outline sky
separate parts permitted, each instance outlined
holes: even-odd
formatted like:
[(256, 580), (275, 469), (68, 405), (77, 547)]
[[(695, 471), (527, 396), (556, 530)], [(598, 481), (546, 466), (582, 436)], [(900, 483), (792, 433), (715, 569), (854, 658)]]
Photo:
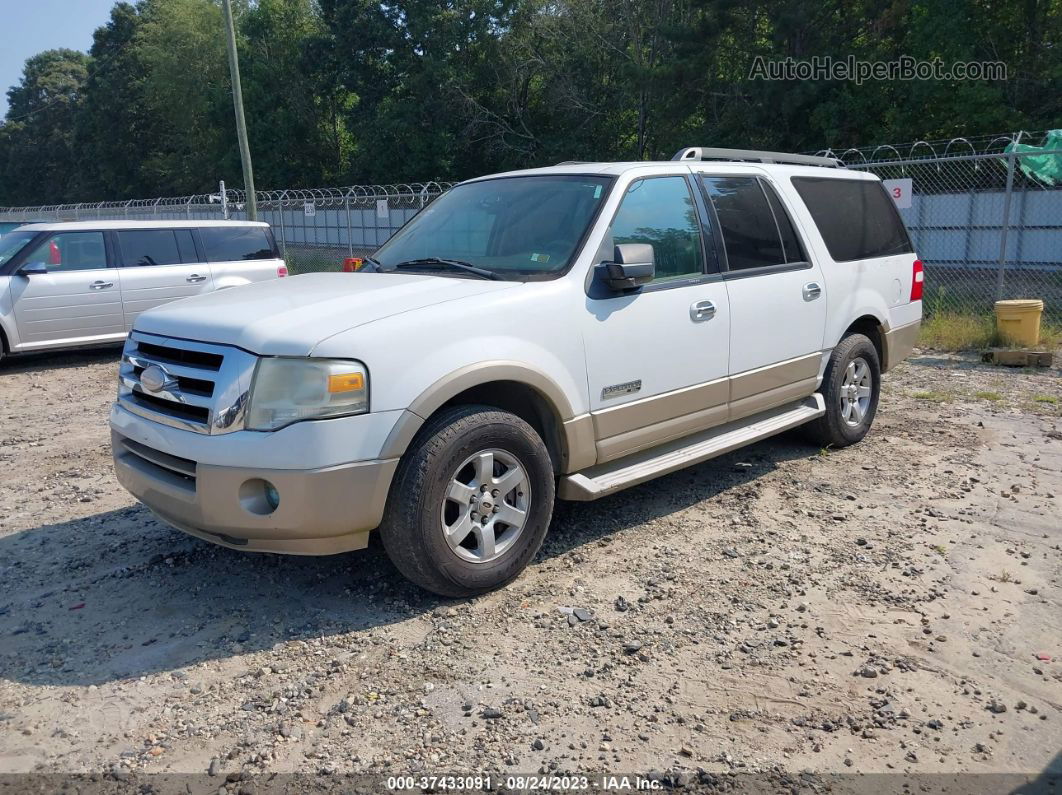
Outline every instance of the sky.
[(0, 118), (7, 112), (7, 89), (19, 82), (26, 59), (43, 50), (63, 47), (87, 52), (92, 43), (92, 35), (95, 29), (106, 22), (115, 0), (0, 0)]

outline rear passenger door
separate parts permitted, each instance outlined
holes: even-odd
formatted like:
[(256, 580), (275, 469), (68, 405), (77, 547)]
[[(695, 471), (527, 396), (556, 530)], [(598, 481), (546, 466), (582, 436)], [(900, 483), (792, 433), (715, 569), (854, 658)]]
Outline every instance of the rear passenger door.
[(137, 316), (148, 309), (181, 298), (212, 291), (214, 287), (210, 269), (197, 252), (194, 232), (190, 229), (138, 229), (117, 231), (114, 235), (117, 260), (121, 268), (122, 299), (126, 331), (131, 330)]
[(735, 419), (777, 406), (815, 392), (821, 359), (827, 304), (826, 288), (819, 265), (812, 261), (788, 210), (770, 180), (758, 175), (699, 175), (720, 229), (722, 245), (721, 256), (726, 265), (723, 278), (727, 286), (731, 311), (730, 344), (730, 419)]

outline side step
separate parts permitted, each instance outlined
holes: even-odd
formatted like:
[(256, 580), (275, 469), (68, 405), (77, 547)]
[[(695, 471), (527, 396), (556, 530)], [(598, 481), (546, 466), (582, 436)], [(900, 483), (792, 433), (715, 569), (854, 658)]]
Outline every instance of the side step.
[(593, 500), (623, 489), (724, 454), (754, 442), (785, 431), (821, 416), (826, 412), (822, 396), (816, 393), (798, 402), (788, 404), (629, 456), (560, 478), (557, 495), (563, 499), (581, 501)]

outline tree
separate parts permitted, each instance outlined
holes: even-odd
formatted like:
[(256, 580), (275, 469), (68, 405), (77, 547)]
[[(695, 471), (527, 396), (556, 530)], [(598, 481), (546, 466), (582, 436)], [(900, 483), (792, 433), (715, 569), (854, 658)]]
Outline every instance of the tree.
[(6, 204), (27, 204), (33, 202), (63, 202), (75, 200), (81, 193), (81, 160), (74, 145), (74, 128), (77, 115), (82, 103), (89, 59), (84, 53), (66, 49), (44, 51), (26, 61), (21, 81), (8, 91), (9, 108), (4, 126), (0, 130), (0, 201)]

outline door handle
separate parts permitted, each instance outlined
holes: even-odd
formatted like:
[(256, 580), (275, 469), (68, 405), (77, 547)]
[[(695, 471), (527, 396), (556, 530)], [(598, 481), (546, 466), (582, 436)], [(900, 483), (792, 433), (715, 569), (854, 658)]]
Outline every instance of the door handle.
[(691, 319), (695, 322), (705, 321), (711, 319), (716, 313), (716, 308), (714, 304), (711, 300), (702, 300), (692, 304), (690, 308), (690, 313)]
[(809, 282), (802, 287), (802, 294), (804, 301), (812, 301), (820, 297), (822, 290), (821, 285), (815, 282)]
[(186, 281), (192, 283), (199, 283), (205, 281), (207, 277), (197, 274), (193, 274), (187, 277)]
[(113, 287), (113, 282), (95, 281), (89, 285), (89, 288), (93, 290), (101, 290)]

